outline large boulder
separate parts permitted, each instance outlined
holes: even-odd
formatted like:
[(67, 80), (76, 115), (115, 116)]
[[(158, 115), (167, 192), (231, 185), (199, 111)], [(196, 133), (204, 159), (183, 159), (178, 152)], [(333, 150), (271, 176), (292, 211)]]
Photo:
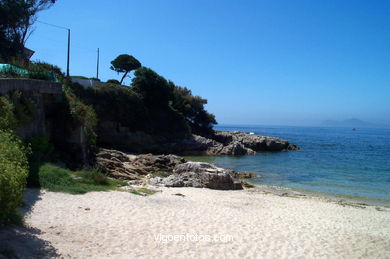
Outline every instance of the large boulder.
[(249, 148), (245, 147), (241, 142), (235, 141), (226, 144), (226, 145), (215, 140), (196, 135), (194, 135), (189, 139), (183, 140), (175, 145), (175, 153), (178, 153), (186, 155), (228, 155), (239, 156), (244, 155), (255, 154), (255, 152)]
[(159, 155), (145, 154), (137, 156), (114, 150), (103, 150), (97, 154), (96, 159), (97, 164), (100, 169), (109, 176), (119, 179), (128, 180), (141, 180), (145, 175), (163, 172), (172, 173), (173, 169), (178, 165), (187, 162), (184, 158), (173, 155)]
[(218, 153), (221, 155), (229, 155), (238, 156), (254, 154), (257, 153), (251, 149), (246, 147), (241, 143), (237, 141), (234, 141), (230, 143), (222, 148), (222, 150)]
[(241, 182), (233, 177), (230, 173), (223, 169), (208, 163), (198, 162), (186, 162), (175, 167), (173, 174), (162, 180), (163, 184), (168, 187), (191, 187), (206, 188), (224, 190), (235, 190), (243, 188)]
[(229, 145), (232, 143), (238, 142), (242, 144), (246, 148), (255, 151), (272, 151), (295, 150), (300, 150), (296, 145), (291, 144), (287, 141), (279, 138), (249, 134), (243, 132), (237, 131), (216, 131), (212, 138), (216, 141), (221, 143), (224, 145)]

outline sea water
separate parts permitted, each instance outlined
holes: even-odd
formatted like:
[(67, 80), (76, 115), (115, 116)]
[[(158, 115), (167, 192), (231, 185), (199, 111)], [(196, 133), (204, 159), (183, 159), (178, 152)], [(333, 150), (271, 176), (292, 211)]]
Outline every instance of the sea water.
[(308, 127), (274, 126), (216, 126), (215, 130), (238, 130), (248, 133), (252, 132), (258, 135), (272, 136), (282, 138), (300, 147), (301, 151), (275, 152), (259, 152), (255, 155), (250, 155), (239, 157), (221, 156), (209, 157), (204, 159), (221, 167), (242, 171), (256, 172), (261, 177), (253, 180), (254, 183), (263, 184), (270, 186), (284, 187), (333, 196), (390, 206), (390, 129), (378, 128), (358, 128), (354, 130), (350, 128)]

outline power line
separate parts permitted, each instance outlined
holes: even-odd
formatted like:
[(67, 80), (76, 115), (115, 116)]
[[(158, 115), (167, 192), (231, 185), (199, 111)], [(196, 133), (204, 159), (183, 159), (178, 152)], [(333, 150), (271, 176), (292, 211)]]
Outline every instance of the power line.
[(70, 71), (69, 73), (70, 67), (70, 36), (71, 30), (68, 28), (64, 27), (49, 23), (40, 21), (37, 20), (37, 22), (61, 29), (63, 29), (67, 30), (68, 34), (67, 47), (67, 69), (66, 74), (68, 78), (70, 75)]
[(62, 29), (69, 30), (71, 29), (64, 27), (60, 26), (45, 22), (37, 20), (36, 22), (37, 22), (50, 26)]

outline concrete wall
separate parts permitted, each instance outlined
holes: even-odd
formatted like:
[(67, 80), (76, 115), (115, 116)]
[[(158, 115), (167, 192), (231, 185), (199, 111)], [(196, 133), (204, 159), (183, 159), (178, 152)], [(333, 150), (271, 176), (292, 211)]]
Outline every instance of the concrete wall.
[(77, 83), (81, 85), (85, 88), (88, 88), (100, 85), (103, 83), (97, 80), (91, 79), (72, 78), (71, 79), (73, 83)]
[(50, 136), (51, 131), (50, 126), (46, 118), (48, 107), (53, 106), (53, 104), (61, 102), (62, 88), (61, 83), (50, 82), (41, 80), (25, 79), (0, 79), (0, 95), (10, 95), (16, 91), (21, 91), (22, 97), (30, 99), (34, 104), (35, 109), (31, 123), (22, 126), (17, 129), (17, 132), (20, 137), (25, 138), (35, 135), (45, 135)]
[(48, 94), (59, 95), (62, 93), (62, 87), (60, 83), (51, 82), (47, 81), (31, 79), (5, 78), (0, 80), (0, 94), (3, 95), (12, 92), (16, 90), (23, 92), (32, 92)]

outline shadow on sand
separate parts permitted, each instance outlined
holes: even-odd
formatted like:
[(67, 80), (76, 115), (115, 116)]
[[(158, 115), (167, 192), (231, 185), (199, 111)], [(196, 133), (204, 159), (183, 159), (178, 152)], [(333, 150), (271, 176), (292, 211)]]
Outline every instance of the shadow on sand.
[[(0, 259), (5, 258), (52, 258), (59, 257), (59, 255), (54, 247), (49, 242), (39, 238), (41, 231), (37, 229), (26, 226), (19, 226), (15, 227), (10, 227), (0, 228)], [(31, 211), (34, 205), (40, 198), (40, 189), (27, 189), (24, 196), (24, 203), (21, 212), (23, 217), (27, 216)]]

